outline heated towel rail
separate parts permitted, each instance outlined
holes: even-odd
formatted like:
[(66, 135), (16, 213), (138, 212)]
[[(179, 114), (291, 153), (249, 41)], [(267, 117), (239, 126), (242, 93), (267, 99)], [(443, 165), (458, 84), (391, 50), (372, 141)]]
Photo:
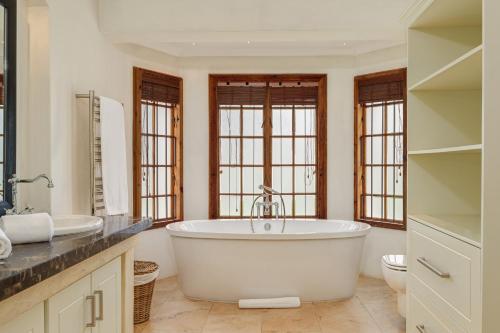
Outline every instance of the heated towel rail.
[(91, 90), (86, 94), (76, 94), (76, 99), (88, 99), (89, 125), (89, 143), (90, 181), (90, 198), (89, 198), (92, 215), (105, 215), (104, 195), (103, 191), (102, 172), (101, 138), (100, 133), (100, 100), (99, 96), (95, 96), (95, 92)]

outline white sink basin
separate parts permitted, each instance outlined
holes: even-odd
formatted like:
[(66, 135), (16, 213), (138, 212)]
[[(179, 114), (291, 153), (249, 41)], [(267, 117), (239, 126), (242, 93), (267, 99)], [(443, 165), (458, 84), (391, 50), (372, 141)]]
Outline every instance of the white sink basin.
[(102, 226), (103, 222), (102, 218), (94, 216), (78, 215), (70, 215), (66, 216), (61, 216), (53, 217), (54, 227), (54, 236), (58, 236), (99, 230)]

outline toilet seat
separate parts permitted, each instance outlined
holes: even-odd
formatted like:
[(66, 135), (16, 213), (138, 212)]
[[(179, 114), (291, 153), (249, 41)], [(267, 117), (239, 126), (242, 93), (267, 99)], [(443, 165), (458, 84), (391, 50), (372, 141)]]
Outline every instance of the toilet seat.
[(382, 257), (382, 261), (385, 267), (392, 270), (401, 271), (405, 271), (407, 270), (407, 266), (406, 255), (385, 255)]

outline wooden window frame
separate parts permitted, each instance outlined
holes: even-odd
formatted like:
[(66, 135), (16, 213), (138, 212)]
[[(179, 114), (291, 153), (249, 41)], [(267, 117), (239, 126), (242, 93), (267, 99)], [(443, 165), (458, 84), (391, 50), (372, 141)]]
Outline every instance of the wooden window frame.
[(137, 67), (133, 67), (133, 72), (133, 163), (133, 206), (134, 216), (142, 216), (142, 170), (141, 157), (142, 123), (141, 108), (142, 84), (144, 77), (148, 77), (148, 81), (157, 78), (160, 83), (163, 80), (179, 80), (179, 98), (177, 118), (177, 126), (173, 126), (173, 135), (175, 138), (175, 147), (176, 151), (174, 164), (172, 167), (172, 194), (176, 196), (175, 205), (175, 211), (178, 213), (174, 219), (163, 219), (154, 222), (151, 228), (160, 228), (165, 226), (170, 223), (182, 221), (184, 217), (183, 206), (183, 82), (182, 78)]
[[(209, 74), (209, 192), (209, 219), (217, 219), (221, 218), (219, 212), (219, 147), (218, 143), (219, 137), (219, 112), (217, 102), (217, 86), (219, 82), (268, 82), (272, 81), (291, 82), (318, 82), (318, 100), (316, 122), (316, 150), (317, 168), (316, 175), (317, 179), (316, 196), (316, 218), (322, 219), (326, 219), (327, 215), (327, 74)], [(264, 148), (264, 161), (267, 161), (268, 166), (272, 158), (272, 150), (269, 148)], [(271, 168), (264, 170), (264, 184), (270, 184), (271, 180)], [(264, 134), (264, 147), (269, 147), (272, 135), (271, 131), (267, 130), (268, 135)], [(263, 126), (267, 126), (269, 122), (265, 121)]]
[(402, 68), (385, 71), (356, 76), (354, 79), (354, 220), (364, 222), (376, 227), (400, 230), (406, 230), (407, 224), (407, 102), (406, 79), (404, 80), (403, 87), (403, 156), (403, 220), (401, 223), (383, 219), (370, 219), (362, 218), (362, 196), (364, 192), (363, 183), (363, 162), (364, 156), (359, 142), (361, 137), (365, 132), (363, 117), (363, 109), (360, 105), (359, 100), (359, 83), (366, 80), (376, 80), (385, 81), (388, 77), (402, 75), (406, 78), (406, 68)]

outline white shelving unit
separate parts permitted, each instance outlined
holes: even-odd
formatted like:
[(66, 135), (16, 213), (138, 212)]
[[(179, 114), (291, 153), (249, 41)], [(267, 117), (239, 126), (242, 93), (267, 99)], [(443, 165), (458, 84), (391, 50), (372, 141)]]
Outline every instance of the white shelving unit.
[(482, 147), (480, 143), (475, 145), (469, 145), (459, 146), (440, 148), (431, 149), (417, 150), (409, 151), (408, 154), (411, 155), (415, 155), (438, 154), (449, 154), (472, 153), (481, 153)]
[(482, 53), (483, 47), (480, 45), (471, 50), (434, 72), (424, 79), (410, 87), (409, 91), (430, 90), (476, 90), (481, 89), (482, 81)]
[(482, 12), (484, 0), (418, 0), (414, 6), (408, 32), (408, 231), (407, 332), (418, 332), (423, 327), (440, 331), (481, 333), (482, 329), (481, 259), (483, 246), (483, 160), (486, 146), (483, 142), (483, 58), (487, 48), (483, 40)]
[[(478, 247), (481, 247), (481, 206), (482, 102), (481, 98), (482, 80), (482, 62), (483, 52), (481, 18), (482, 0), (435, 0), (422, 2), (409, 28), (408, 39), (409, 47), (408, 90), (408, 146), (408, 210), (410, 217), (418, 216), (417, 221), (430, 225), (439, 225), (439, 229), (461, 238)], [(461, 221), (469, 221), (466, 228), (460, 227)], [(453, 216), (451, 220), (442, 217)], [(470, 220), (470, 216), (478, 217)]]

